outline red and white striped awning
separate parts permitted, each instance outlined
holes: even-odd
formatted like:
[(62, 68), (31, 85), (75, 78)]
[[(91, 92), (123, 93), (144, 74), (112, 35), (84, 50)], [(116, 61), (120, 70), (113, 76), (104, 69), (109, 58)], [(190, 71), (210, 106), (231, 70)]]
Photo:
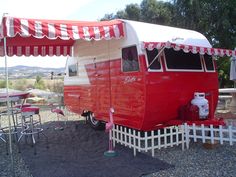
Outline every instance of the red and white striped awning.
[(221, 56), (219, 57), (228, 56), (236, 56), (236, 50), (223, 49), (217, 48), (211, 48), (199, 46), (194, 46), (190, 45), (180, 44), (168, 42), (143, 42), (142, 45), (142, 49), (144, 49), (153, 50), (154, 48), (159, 49), (163, 48), (164, 47), (168, 48), (172, 48), (177, 51), (182, 50), (187, 53), (190, 52), (194, 53), (194, 54), (198, 53), (203, 55), (206, 54), (214, 56)]
[(99, 40), (106, 39), (104, 40), (117, 39), (121, 39), (124, 35), (124, 26), (122, 21), (118, 20), (95, 22), (68, 21), (53, 20), (31, 19), (19, 18), (7, 17), (3, 17), (1, 26), (0, 27), (0, 56), (5, 56), (4, 49), (3, 38), (6, 38), (7, 55), (10, 56), (16, 55), (17, 56), (23, 56), (21, 55), (30, 56), (30, 55), (37, 56), (51, 56), (55, 55), (58, 56), (62, 55), (64, 56), (71, 55), (71, 48), (73, 45), (75, 40), (80, 40), (80, 39), (88, 41), (95, 40)]

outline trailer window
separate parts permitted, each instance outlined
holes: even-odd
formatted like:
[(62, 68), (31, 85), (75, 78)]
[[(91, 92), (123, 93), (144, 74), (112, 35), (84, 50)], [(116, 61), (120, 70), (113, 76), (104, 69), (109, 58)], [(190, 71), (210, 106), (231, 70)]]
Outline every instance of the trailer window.
[(171, 48), (172, 49), (164, 49), (166, 61), (167, 67), (168, 69), (181, 70), (202, 70), (201, 62), (199, 54), (194, 54), (190, 52), (188, 53), (186, 53), (183, 51), (182, 50), (176, 51), (175, 50)]
[(205, 54), (204, 57), (204, 59), (206, 70), (210, 71), (214, 71), (214, 66), (213, 61), (211, 56), (207, 54)]
[(124, 72), (137, 71), (139, 71), (139, 67), (138, 58), (137, 50), (136, 46), (130, 46), (132, 47), (123, 48), (122, 51), (122, 68)]
[[(157, 58), (156, 60), (155, 58), (158, 54), (158, 50), (155, 48), (152, 50), (151, 51), (146, 49), (147, 56), (148, 62), (148, 66), (151, 66), (148, 68), (155, 70), (159, 70), (161, 69), (161, 65), (159, 60)], [(154, 58), (155, 59), (155, 60), (153, 63)]]
[(78, 72), (78, 64), (72, 64), (74, 65), (69, 65), (68, 68), (69, 73), (68, 71), (69, 74), (69, 77), (76, 76), (77, 76)]

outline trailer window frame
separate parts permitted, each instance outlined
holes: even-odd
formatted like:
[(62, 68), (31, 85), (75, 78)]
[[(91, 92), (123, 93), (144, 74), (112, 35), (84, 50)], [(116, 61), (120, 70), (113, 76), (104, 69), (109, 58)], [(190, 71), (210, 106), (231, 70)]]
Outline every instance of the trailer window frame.
[[(214, 56), (213, 58), (211, 55), (205, 54), (200, 56), (202, 57), (201, 58), (203, 62), (205, 71), (208, 72), (216, 72), (216, 68), (214, 60)], [(210, 56), (211, 57), (212, 64), (213, 68), (212, 70), (207, 68), (206, 59), (205, 61), (205, 56)]]
[[(68, 65), (68, 76), (70, 77), (74, 77), (78, 76), (79, 71), (78, 70), (78, 63), (76, 63)], [(76, 71), (70, 72), (71, 70), (70, 71), (71, 67), (73, 71), (73, 69)]]
[[(190, 52), (188, 53), (186, 53), (182, 50), (175, 51), (173, 48), (165, 48), (163, 52), (164, 54), (163, 53), (164, 57), (164, 60), (166, 71), (170, 71), (181, 72), (204, 72), (204, 68), (203, 63), (201, 59), (201, 55), (198, 53), (194, 54)], [(182, 52), (182, 54), (186, 55), (190, 54), (193, 55), (197, 55), (199, 56), (199, 60), (201, 68), (202, 69), (187, 69), (189, 68), (183, 69), (185, 68), (181, 69), (176, 69), (168, 68), (167, 57), (166, 50), (172, 50), (176, 52)]]
[[(159, 62), (160, 68), (161, 69), (152, 69), (150, 66), (148, 69), (149, 72), (163, 72), (163, 65), (162, 61), (163, 62), (162, 60), (163, 56), (163, 52), (158, 56), (158, 60), (157, 58), (155, 62), (154, 60), (154, 62), (151, 66), (157, 62)], [(158, 55), (159, 51), (158, 49), (154, 48), (154, 49), (150, 51), (151, 50), (146, 49), (145, 52), (145, 56), (147, 67), (148, 67), (155, 57), (154, 57), (150, 60), (150, 64), (149, 61), (148, 52), (150, 52), (156, 50), (157, 50), (157, 54), (155, 55)]]
[[(135, 45), (130, 45), (132, 46), (127, 46), (122, 48), (121, 51), (122, 56), (121, 57), (121, 68), (122, 72), (126, 72), (124, 73), (131, 72), (139, 72), (140, 70), (139, 57), (137, 49), (137, 46)], [(132, 63), (131, 62), (130, 64), (130, 60), (128, 60), (128, 56), (129, 58), (131, 54), (132, 55)], [(126, 63), (126, 70), (124, 67)], [(128, 54), (124, 52), (129, 52)], [(129, 62), (123, 62), (125, 61), (129, 61)], [(133, 61), (137, 61), (135, 62), (133, 62)], [(134, 51), (131, 51), (132, 50)], [(133, 67), (130, 67), (131, 66)], [(134, 69), (131, 69), (132, 68)]]

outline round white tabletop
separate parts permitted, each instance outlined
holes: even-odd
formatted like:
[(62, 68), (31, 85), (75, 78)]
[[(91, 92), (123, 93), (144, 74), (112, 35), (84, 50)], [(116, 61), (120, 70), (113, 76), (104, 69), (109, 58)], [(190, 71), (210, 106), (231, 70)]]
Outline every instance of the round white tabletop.
[(222, 88), (224, 89), (219, 89), (219, 92), (222, 93), (236, 93), (236, 88)]

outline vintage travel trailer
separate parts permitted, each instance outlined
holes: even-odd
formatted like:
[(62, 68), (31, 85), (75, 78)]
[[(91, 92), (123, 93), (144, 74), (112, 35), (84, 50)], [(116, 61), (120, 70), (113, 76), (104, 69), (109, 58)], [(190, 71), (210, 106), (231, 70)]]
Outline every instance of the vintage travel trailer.
[(105, 122), (109, 121), (109, 110), (114, 109), (113, 117), (115, 124), (139, 130), (153, 130), (171, 125), (181, 124), (184, 122), (209, 125), (220, 125), (220, 121), (213, 118), (218, 98), (218, 85), (216, 67), (212, 56), (236, 56), (236, 51), (234, 50), (212, 48), (207, 39), (201, 34), (195, 31), (125, 20), (116, 20), (95, 22), (72, 21), (17, 18), (4, 15), (0, 27), (0, 54), (7, 62), (7, 56), (69, 56), (66, 67), (66, 74), (64, 82), (64, 98), (66, 106), (72, 111), (86, 116), (93, 127), (97, 128)]
[[(217, 141), (221, 144), (228, 141), (231, 146), (235, 141), (235, 127), (225, 125), (223, 121), (215, 118), (214, 114), (218, 98), (218, 82), (215, 61), (212, 57), (220, 56), (236, 57), (236, 50), (212, 48), (207, 39), (201, 34), (194, 31), (170, 27), (125, 20), (117, 20), (94, 22), (36, 19), (18, 18), (3, 15), (0, 27), (0, 57), (5, 57), (6, 77), (8, 82), (7, 62), (8, 56), (63, 56), (68, 57), (64, 82), (64, 102), (69, 109), (86, 117), (93, 128), (100, 128), (107, 122), (106, 127), (109, 127), (109, 153), (112, 143), (120, 143), (134, 149), (134, 156), (138, 150), (146, 152), (150, 150), (153, 156), (156, 149), (171, 147), (182, 144), (182, 150), (185, 145), (188, 149), (190, 140), (196, 141), (200, 140), (204, 143), (210, 142), (212, 144)], [(6, 96), (9, 97), (8, 90)]]
[[(64, 96), (66, 106), (74, 112), (87, 116), (91, 124), (95, 127), (99, 127), (101, 123), (109, 121), (109, 108), (114, 108), (114, 123), (139, 130), (152, 130), (161, 127), (186, 121), (206, 121), (214, 121), (214, 112), (216, 108), (218, 97), (218, 76), (216, 70), (216, 65), (211, 55), (215, 52), (214, 49), (210, 50), (211, 46), (208, 40), (201, 34), (195, 31), (171, 27), (132, 21), (124, 20), (124, 37), (119, 39), (95, 41), (97, 40), (87, 41), (81, 40), (75, 41), (72, 57), (68, 58), (66, 66), (66, 74), (64, 82)], [(202, 99), (207, 100), (205, 107), (207, 113), (205, 117), (201, 117), (199, 109), (195, 109), (196, 115), (191, 107), (191, 102), (194, 98), (194, 93), (203, 95)]]

